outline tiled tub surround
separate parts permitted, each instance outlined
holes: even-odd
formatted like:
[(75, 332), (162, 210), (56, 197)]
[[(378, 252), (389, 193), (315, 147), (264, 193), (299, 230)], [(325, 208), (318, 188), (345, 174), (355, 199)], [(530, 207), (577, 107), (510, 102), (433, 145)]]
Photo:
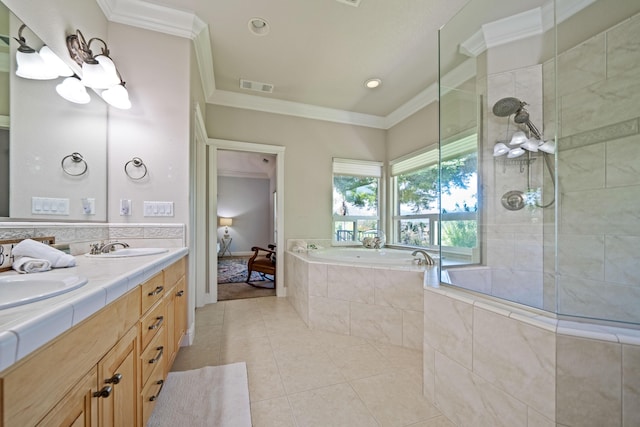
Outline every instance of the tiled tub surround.
[[(80, 288), (52, 298), (0, 311), (0, 370), (3, 370), (36, 349), (93, 314), (187, 254), (187, 247), (169, 249), (166, 253), (139, 257), (104, 259), (99, 259), (82, 256), (76, 258), (77, 263), (75, 267), (52, 270), (43, 274), (54, 276), (77, 275), (87, 277), (88, 283)], [(12, 270), (1, 274), (6, 275), (18, 274)]]
[(640, 330), (610, 327), (555, 319), (545, 312), (506, 302), (450, 286), (442, 285), (437, 288), (426, 286), (424, 292), (424, 395), (458, 426), (561, 426), (628, 427), (640, 425)]
[(93, 243), (119, 240), (127, 243), (132, 247), (156, 247), (179, 248), (186, 246), (186, 230), (184, 224), (128, 224), (106, 223), (68, 223), (4, 222), (0, 224), (0, 240), (17, 239), (24, 239), (34, 237), (41, 237), (54, 236), (57, 244), (68, 244), (72, 255), (80, 255), (89, 251), (89, 245)]
[(423, 292), (425, 272), (434, 273), (436, 269), (431, 267), (412, 265), (398, 266), (382, 266), (324, 261), (317, 260), (304, 253), (286, 252), (285, 257), (285, 269), (287, 288), (287, 297), (306, 324), (312, 329), (321, 330), (367, 338), (384, 343), (407, 347), (413, 349), (422, 349), (423, 331)]

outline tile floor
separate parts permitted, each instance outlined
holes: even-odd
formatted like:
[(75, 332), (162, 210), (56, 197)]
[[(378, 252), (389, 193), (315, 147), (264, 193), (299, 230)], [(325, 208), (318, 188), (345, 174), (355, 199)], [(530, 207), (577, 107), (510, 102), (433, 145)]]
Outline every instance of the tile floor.
[(223, 301), (196, 310), (196, 331), (193, 346), (182, 347), (171, 370), (177, 371), (244, 361), (247, 365), (253, 426), (302, 427), (408, 426), (417, 427), (454, 427), (432, 404), (422, 396), (422, 352), (370, 341), (365, 339), (308, 329), (286, 299), (273, 297)]

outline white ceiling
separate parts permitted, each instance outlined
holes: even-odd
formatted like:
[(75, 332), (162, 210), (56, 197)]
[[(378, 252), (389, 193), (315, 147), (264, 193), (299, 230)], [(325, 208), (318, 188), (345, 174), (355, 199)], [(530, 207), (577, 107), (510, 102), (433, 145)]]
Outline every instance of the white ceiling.
[[(209, 68), (207, 77), (214, 81), (208, 95), (208, 102), (322, 118), (383, 128), (389, 127), (384, 119), (430, 87), (434, 96), (438, 70), (437, 32), (468, 0), (363, 0), (355, 7), (333, 0), (96, 0), (109, 20), (193, 38), (198, 45), (200, 68)], [(240, 88), (239, 79), (246, 79), (275, 85), (272, 94), (265, 94)], [(265, 19), (270, 24), (270, 33), (264, 36), (256, 36), (248, 30), (248, 21), (255, 16)], [(364, 81), (372, 76), (382, 79), (382, 86), (372, 90), (364, 87)]]

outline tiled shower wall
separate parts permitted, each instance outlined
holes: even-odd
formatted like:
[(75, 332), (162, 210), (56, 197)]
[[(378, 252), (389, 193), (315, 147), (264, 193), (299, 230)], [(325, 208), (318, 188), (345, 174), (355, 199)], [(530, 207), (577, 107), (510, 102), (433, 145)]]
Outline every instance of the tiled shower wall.
[[(557, 313), (627, 322), (640, 323), (640, 196), (640, 71), (640, 15), (637, 15), (557, 56), (557, 73), (559, 153), (558, 175), (560, 186), (558, 232)], [(553, 86), (554, 61), (544, 63), (545, 102), (545, 129), (554, 129), (554, 110)], [(554, 290), (554, 284), (548, 282), (549, 287)]]

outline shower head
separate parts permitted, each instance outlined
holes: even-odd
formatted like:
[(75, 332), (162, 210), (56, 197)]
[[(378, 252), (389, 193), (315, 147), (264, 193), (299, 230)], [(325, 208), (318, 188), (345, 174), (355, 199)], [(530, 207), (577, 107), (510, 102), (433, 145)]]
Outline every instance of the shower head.
[(516, 111), (514, 118), (514, 122), (520, 124), (524, 124), (528, 122), (529, 120), (529, 114), (525, 107), (524, 106), (522, 107)]
[(519, 111), (523, 106), (527, 104), (514, 97), (507, 97), (501, 99), (495, 103), (492, 110), (494, 115), (501, 117), (506, 117), (511, 115)]

